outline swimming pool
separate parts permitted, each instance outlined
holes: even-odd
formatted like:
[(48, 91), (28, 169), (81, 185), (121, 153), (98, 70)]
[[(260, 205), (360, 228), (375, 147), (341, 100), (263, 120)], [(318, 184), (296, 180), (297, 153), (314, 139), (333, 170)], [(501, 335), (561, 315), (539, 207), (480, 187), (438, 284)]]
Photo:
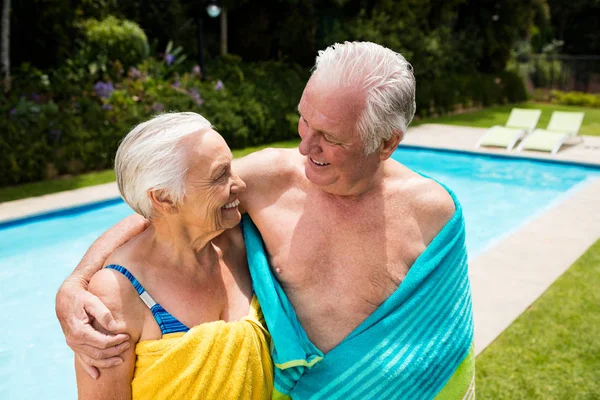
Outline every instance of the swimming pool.
[[(54, 298), (57, 288), (73, 268), (94, 239), (107, 228), (132, 212), (124, 203), (113, 201), (71, 212), (67, 211), (53, 216), (37, 218), (14, 224), (0, 225), (0, 318), (4, 330), (0, 338), (0, 398), (4, 400), (38, 398), (76, 399), (76, 391), (72, 355), (65, 343), (54, 315)], [(503, 236), (552, 205), (589, 178), (600, 177), (600, 169), (523, 160), (517, 160), (420, 149), (401, 148), (394, 153), (394, 158), (417, 171), (443, 182), (457, 194), (463, 205), (467, 226), (467, 245), (472, 258)]]

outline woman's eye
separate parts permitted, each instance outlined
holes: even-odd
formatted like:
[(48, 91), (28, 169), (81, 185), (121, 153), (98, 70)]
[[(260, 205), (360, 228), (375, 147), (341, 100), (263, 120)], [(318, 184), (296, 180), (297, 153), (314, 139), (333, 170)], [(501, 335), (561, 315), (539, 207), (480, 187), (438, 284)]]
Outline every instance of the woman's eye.
[(223, 173), (218, 176), (215, 180), (215, 181), (219, 181), (225, 178), (227, 174), (227, 171), (224, 171)]

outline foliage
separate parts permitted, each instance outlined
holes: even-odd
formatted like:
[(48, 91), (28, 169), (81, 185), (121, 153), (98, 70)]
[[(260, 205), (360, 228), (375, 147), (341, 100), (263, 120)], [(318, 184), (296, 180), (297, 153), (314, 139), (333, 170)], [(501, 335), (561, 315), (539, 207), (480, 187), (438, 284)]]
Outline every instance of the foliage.
[(486, 107), (496, 104), (512, 103), (527, 100), (527, 93), (519, 76), (513, 73), (506, 72), (501, 74), (491, 75), (474, 74), (470, 75), (450, 75), (436, 81), (430, 81), (426, 80), (421, 83), (417, 82), (417, 115), (422, 118), (434, 115), (441, 115), (454, 112), (461, 108)]
[(501, 2), (497, 2), (474, 0), (467, 0), (459, 7), (457, 21), (455, 26), (458, 30), (467, 34), (464, 40), (460, 42), (457, 51), (465, 52), (475, 58), (478, 70), (485, 73), (497, 73), (503, 71), (510, 57), (513, 46), (517, 41), (529, 37), (537, 13), (546, 0), (508, 0)]
[(11, 65), (16, 67), (23, 63), (29, 63), (38, 68), (46, 69), (60, 65), (62, 61), (72, 53), (75, 47), (77, 37), (76, 18), (76, 11), (73, 6), (73, 2), (69, 0), (11, 0), (11, 7), (10, 37)]
[[(115, 173), (113, 169), (104, 170), (86, 173), (75, 176), (65, 176), (54, 179), (0, 188), (0, 203), (10, 201), (49, 194), (58, 192), (102, 184), (116, 181)], [(232, 151), (234, 158), (242, 157), (267, 147), (288, 148), (293, 148), (297, 147), (299, 143), (299, 139), (293, 139), (287, 141), (264, 144), (259, 146), (249, 147)]]
[[(167, 66), (167, 59), (147, 58), (144, 62), (126, 72), (106, 74), (106, 80), (98, 80), (97, 74), (92, 74), (74, 59), (70, 65), (46, 74), (32, 67), (22, 68), (15, 80), (15, 93), (25, 93), (18, 97), (14, 94), (2, 100), (0, 110), (0, 124), (6, 128), (6, 134), (0, 137), (0, 148), (5, 155), (0, 162), (0, 186), (11, 185), (66, 174), (76, 174), (86, 171), (110, 168), (120, 140), (133, 126), (163, 111), (197, 111), (211, 121), (233, 148), (271, 142), (296, 136), (295, 127), (290, 126), (289, 114), (293, 113), (305, 81), (297, 67), (278, 62), (243, 65), (239, 59), (232, 58), (218, 62), (223, 78), (202, 82), (197, 66), (187, 71), (183, 64)], [(164, 72), (170, 67), (175, 67), (168, 73)]]
[(600, 54), (600, 31), (598, 28), (598, 15), (600, 15), (600, 1), (596, 0), (547, 0), (550, 10), (552, 24), (554, 28), (556, 38), (560, 40), (564, 41), (564, 53), (569, 54)]
[(53, 119), (58, 113), (58, 109), (55, 104), (51, 102), (41, 105), (25, 98), (13, 99), (12, 107), (8, 109), (8, 102), (4, 101), (0, 102), (0, 110), (2, 117), (0, 117), (0, 125), (4, 128), (0, 138), (0, 151), (3, 155), (0, 159), (0, 169), (1, 173), (0, 184), (15, 184), (24, 181), (38, 180), (45, 177), (47, 159), (50, 154), (50, 149), (48, 141), (58, 128), (54, 126)]
[(106, 64), (107, 60), (114, 61), (120, 61), (124, 67), (127, 67), (136, 65), (149, 55), (148, 41), (146, 35), (142, 29), (134, 22), (126, 20), (121, 20), (113, 16), (110, 16), (101, 21), (93, 19), (86, 20), (83, 24), (85, 32), (85, 40), (84, 51), (90, 63), (95, 62), (102, 65)]
[(574, 91), (566, 92), (554, 90), (548, 91), (539, 90), (534, 93), (534, 98), (539, 101), (550, 102), (554, 104), (565, 105), (580, 106), (585, 107), (600, 108), (600, 95)]
[(392, 49), (403, 54), (415, 68), (416, 79), (437, 79), (449, 73), (472, 71), (473, 60), (469, 60), (464, 57), (465, 53), (455, 53), (457, 42), (463, 39), (460, 34), (456, 35), (452, 29), (453, 22), (457, 17), (457, 6), (465, 0), (453, 0), (434, 5), (433, 2), (424, 2), (417, 0), (398, 2), (391, 0), (383, 0), (376, 3), (371, 9), (363, 8), (355, 15), (335, 20), (329, 33), (325, 35), (321, 47), (337, 42), (349, 40), (372, 41)]

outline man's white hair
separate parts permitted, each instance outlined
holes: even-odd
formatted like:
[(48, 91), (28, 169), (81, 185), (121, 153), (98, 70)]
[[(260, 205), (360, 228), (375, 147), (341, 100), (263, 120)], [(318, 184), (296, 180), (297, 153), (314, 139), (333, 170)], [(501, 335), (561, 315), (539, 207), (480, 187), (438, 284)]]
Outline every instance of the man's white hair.
[(182, 148), (178, 144), (185, 136), (202, 130), (212, 128), (210, 122), (200, 115), (192, 112), (180, 112), (178, 113), (164, 113), (138, 125), (129, 132), (120, 144), (115, 157), (115, 170), (118, 186), (121, 194), (126, 203), (138, 213), (146, 218), (151, 219), (153, 212), (152, 203), (148, 195), (148, 190), (164, 190), (174, 204), (180, 204), (185, 195), (185, 177), (189, 167)]
[(377, 150), (383, 141), (391, 138), (395, 130), (404, 133), (414, 116), (416, 108), (415, 98), (416, 84), (412, 66), (402, 55), (380, 45), (369, 42), (346, 42), (342, 44), (337, 43), (323, 50), (319, 51), (311, 80), (315, 79), (325, 84), (337, 85), (337, 87), (356, 87), (365, 91), (366, 101), (364, 112), (357, 118), (357, 128), (365, 146), (365, 154), (371, 154)]

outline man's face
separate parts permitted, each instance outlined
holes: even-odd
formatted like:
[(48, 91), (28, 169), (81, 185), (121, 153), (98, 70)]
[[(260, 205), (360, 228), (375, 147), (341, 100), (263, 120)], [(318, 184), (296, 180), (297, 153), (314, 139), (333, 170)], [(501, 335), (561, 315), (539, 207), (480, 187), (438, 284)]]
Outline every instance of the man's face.
[(313, 183), (333, 194), (353, 194), (354, 190), (368, 179), (372, 178), (373, 169), (379, 161), (376, 153), (369, 156), (364, 156), (364, 145), (356, 128), (356, 123), (364, 108), (365, 102), (365, 94), (358, 89), (346, 88), (332, 88), (311, 78), (304, 91), (299, 106), (300, 118), (298, 130), (302, 140), (299, 147), (301, 154), (306, 156), (305, 171), (306, 177)]

